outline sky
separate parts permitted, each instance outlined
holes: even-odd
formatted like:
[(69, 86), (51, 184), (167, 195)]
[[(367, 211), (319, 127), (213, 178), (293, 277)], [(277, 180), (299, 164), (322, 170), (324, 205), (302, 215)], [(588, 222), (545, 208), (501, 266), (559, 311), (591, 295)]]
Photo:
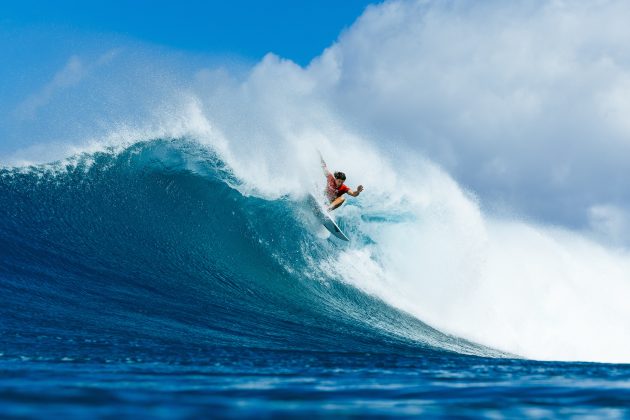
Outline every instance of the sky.
[(87, 34), (99, 33), (120, 35), (134, 39), (187, 51), (240, 56), (249, 60), (258, 60), (268, 52), (273, 52), (303, 65), (307, 63), (335, 40), (342, 30), (350, 26), (368, 4), (378, 2), (362, 0), (335, 0), (305, 1), (277, 0), (265, 2), (250, 0), (214, 1), (150, 1), (146, 0), (126, 1), (115, 0), (111, 1), (62, 1), (56, 2), (34, 1), (12, 2), (3, 4), (0, 20), (5, 30), (21, 31), (37, 28), (55, 33), (55, 30)]
[[(201, 105), (204, 116), (227, 132), (232, 122), (248, 108), (248, 124), (238, 123), (233, 135), (275, 135), (284, 130), (282, 113), (294, 113), (287, 105), (298, 103), (313, 115), (325, 109), (319, 128), (333, 120), (394, 154), (404, 155), (410, 150), (436, 163), (481, 201), (484, 210), (577, 229), (591, 229), (617, 244), (630, 242), (630, 195), (625, 184), (630, 163), (630, 55), (629, 6), (617, 0), (563, 2), (557, 0), (464, 2), (460, 1), (405, 0), (371, 4), (363, 1), (273, 2), (237, 1), (229, 2), (15, 2), (2, 8), (0, 36), (0, 91), (0, 156), (10, 156), (20, 150), (42, 151), (42, 144), (67, 142), (107, 135), (115, 125), (140, 126), (171, 105), (170, 115), (192, 96)], [(295, 114), (293, 125), (314, 124), (314, 117), (304, 123), (304, 111)]]
[[(371, 2), (364, 0), (349, 0), (341, 2), (329, 0), (315, 2), (280, 0), (261, 2), (249, 0), (219, 1), (89, 1), (66, 1), (57, 2), (31, 1), (4, 3), (0, 14), (0, 53), (4, 59), (0, 69), (0, 111), (7, 115), (38, 86), (50, 85), (50, 77), (68, 63), (69, 57), (89, 56), (131, 47), (142, 53), (150, 49), (158, 54), (186, 54), (186, 60), (200, 60), (206, 63), (221, 61), (233, 67), (249, 67), (271, 52), (305, 66), (336, 39), (343, 30), (350, 26)], [(24, 141), (22, 134), (29, 135), (20, 128), (7, 132), (14, 122), (4, 120), (4, 131), (0, 129), (5, 141), (0, 143), (0, 150), (7, 150)], [(60, 81), (68, 87), (74, 84), (72, 80)], [(52, 96), (55, 89), (49, 87), (47, 96)]]

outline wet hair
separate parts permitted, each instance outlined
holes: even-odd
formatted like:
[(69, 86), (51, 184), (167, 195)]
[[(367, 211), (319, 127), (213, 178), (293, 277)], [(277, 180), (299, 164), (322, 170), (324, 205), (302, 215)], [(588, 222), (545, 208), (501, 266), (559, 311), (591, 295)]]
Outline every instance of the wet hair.
[(345, 181), (346, 179), (346, 175), (342, 172), (335, 172), (334, 174), (334, 178), (337, 179), (341, 179), (339, 180)]

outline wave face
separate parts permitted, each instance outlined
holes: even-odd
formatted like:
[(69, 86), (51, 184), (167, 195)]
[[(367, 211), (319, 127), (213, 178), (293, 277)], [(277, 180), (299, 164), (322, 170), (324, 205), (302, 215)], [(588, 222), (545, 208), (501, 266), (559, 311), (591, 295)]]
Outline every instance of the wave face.
[[(329, 268), (343, 243), (320, 238), (303, 200), (286, 198), (267, 200), (238, 192), (239, 181), (221, 159), (193, 141), (158, 139), (135, 144), (122, 150), (81, 155), (61, 163), (24, 169), (4, 169), (0, 178), (0, 288), (0, 315), (7, 336), (22, 337), (54, 336), (74, 340), (126, 343), (147, 340), (161, 345), (174, 344), (246, 348), (340, 351), (452, 351), (465, 354), (496, 355), (495, 351), (446, 335), (342, 281)], [(352, 239), (369, 242), (369, 237)]]

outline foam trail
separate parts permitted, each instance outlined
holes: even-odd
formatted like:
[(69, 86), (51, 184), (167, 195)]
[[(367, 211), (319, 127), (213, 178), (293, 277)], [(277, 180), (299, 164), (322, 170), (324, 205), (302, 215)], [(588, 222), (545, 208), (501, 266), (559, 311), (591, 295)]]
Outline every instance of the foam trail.
[[(630, 265), (627, 253), (598, 243), (577, 232), (497, 217), (481, 212), (476, 198), (463, 189), (447, 174), (420, 156), (411, 154), (404, 160), (390, 158), (380, 150), (379, 141), (360, 137), (342, 128), (342, 123), (331, 118), (330, 124), (318, 130), (305, 124), (301, 135), (280, 131), (268, 144), (256, 146), (256, 157), (233, 151), (235, 173), (245, 181), (246, 190), (269, 197), (285, 194), (297, 196), (313, 187), (302, 174), (306, 172), (314, 179), (320, 177), (314, 149), (321, 148), (331, 168), (343, 169), (348, 175), (350, 185), (365, 184), (367, 190), (358, 200), (349, 199), (347, 206), (338, 212), (348, 230), (357, 237), (369, 237), (373, 243), (365, 245), (354, 244), (339, 253), (337, 260), (329, 268), (350, 284), (367, 292), (441, 330), (504, 351), (535, 359), (625, 362), (630, 335), (626, 334), (630, 311), (620, 297), (630, 294), (630, 283), (626, 274)], [(241, 138), (226, 141), (235, 150), (242, 150)]]

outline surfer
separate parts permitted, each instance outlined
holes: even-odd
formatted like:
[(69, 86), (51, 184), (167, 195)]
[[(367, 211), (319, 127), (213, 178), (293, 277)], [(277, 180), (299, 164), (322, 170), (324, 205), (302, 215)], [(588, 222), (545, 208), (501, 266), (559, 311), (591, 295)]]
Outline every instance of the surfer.
[(325, 162), (320, 154), (321, 165), (327, 180), (326, 195), (329, 201), (328, 211), (334, 210), (340, 206), (345, 202), (345, 197), (342, 196), (346, 193), (351, 196), (356, 197), (363, 191), (363, 186), (359, 185), (355, 191), (354, 191), (345, 185), (346, 175), (342, 172), (335, 172), (334, 174), (329, 171)]

